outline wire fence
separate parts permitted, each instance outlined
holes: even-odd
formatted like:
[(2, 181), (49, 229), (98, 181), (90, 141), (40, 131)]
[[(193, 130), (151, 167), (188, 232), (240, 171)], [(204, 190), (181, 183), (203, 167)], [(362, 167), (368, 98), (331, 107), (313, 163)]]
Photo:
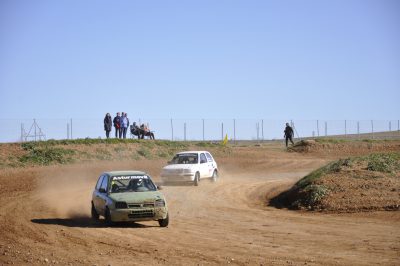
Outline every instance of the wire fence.
[[(130, 125), (134, 122), (138, 124), (146, 123), (154, 133), (157, 139), (181, 141), (214, 141), (223, 140), (226, 135), (230, 141), (246, 140), (261, 141), (282, 139), (286, 122), (292, 125), (296, 139), (301, 139), (317, 137), (329, 137), (363, 139), (400, 139), (400, 120), (281, 120), (259, 119), (135, 119), (130, 118)], [(4, 119), (0, 120), (2, 126), (0, 130), (0, 142), (14, 142), (38, 140), (59, 139), (96, 138), (105, 138), (103, 118), (98, 119), (26, 119), (22, 120)], [(115, 131), (113, 127), (110, 137), (115, 137)], [(128, 129), (127, 138), (136, 137), (131, 135)]]

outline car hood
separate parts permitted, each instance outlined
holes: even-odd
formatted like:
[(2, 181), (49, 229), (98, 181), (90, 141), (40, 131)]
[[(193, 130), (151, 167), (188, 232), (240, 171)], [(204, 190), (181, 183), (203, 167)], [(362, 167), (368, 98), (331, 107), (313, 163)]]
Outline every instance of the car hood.
[(116, 201), (123, 201), (129, 203), (153, 202), (159, 199), (163, 199), (165, 201), (163, 194), (158, 191), (152, 191), (148, 192), (133, 192), (113, 193), (108, 196), (113, 200)]
[(162, 169), (166, 170), (181, 169), (190, 169), (194, 167), (196, 165), (194, 164), (171, 164), (166, 166)]

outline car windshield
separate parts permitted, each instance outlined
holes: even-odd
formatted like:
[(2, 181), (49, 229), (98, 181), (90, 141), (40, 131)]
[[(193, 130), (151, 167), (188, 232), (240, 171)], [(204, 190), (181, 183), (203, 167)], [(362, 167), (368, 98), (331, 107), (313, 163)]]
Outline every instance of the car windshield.
[(148, 176), (144, 175), (134, 175), (132, 176), (113, 176), (110, 178), (111, 184), (110, 189), (110, 193), (135, 192), (139, 192), (156, 191), (156, 187), (152, 181)]
[(172, 160), (171, 159), (171, 164), (197, 164), (198, 162), (198, 154), (196, 153), (184, 153), (182, 154), (176, 154)]

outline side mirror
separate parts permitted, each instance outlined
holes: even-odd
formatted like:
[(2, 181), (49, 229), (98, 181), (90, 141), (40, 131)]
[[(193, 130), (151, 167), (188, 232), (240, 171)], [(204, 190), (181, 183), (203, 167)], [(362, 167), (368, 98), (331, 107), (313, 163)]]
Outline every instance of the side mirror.
[(157, 190), (162, 190), (164, 188), (160, 185), (157, 185)]
[(99, 191), (101, 193), (106, 193), (106, 190), (104, 188), (100, 188)]

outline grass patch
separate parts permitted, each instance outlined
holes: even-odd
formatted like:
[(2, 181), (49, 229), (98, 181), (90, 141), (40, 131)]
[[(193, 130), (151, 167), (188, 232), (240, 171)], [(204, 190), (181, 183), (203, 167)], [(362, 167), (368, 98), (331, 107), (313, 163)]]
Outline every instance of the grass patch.
[(28, 153), (20, 157), (19, 161), (24, 164), (43, 165), (49, 165), (54, 163), (63, 164), (69, 163), (73, 161), (72, 156), (76, 153), (73, 150), (54, 147), (37, 147), (34, 145), (25, 145), (24, 149), (29, 151)]
[(147, 159), (151, 159), (153, 157), (150, 151), (150, 150), (145, 147), (143, 147), (137, 150), (137, 154)]

